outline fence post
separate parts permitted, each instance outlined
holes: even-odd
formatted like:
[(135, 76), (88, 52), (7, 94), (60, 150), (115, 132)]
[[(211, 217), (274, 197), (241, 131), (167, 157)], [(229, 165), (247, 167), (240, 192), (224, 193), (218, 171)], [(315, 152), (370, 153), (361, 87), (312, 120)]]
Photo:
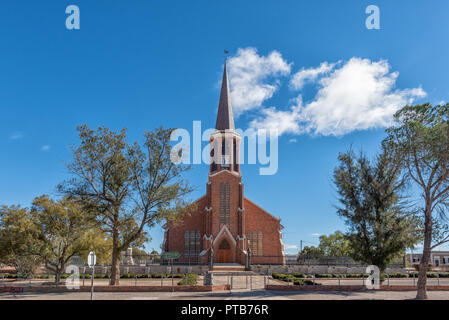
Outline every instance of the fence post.
[(135, 286), (137, 286), (137, 273), (135, 276)]
[(29, 279), (29, 287), (32, 287), (32, 276), (30, 276)]
[(440, 285), (439, 278), (439, 273), (437, 273), (437, 285), (439, 286)]
[(161, 273), (161, 288), (163, 285), (163, 276)]
[(252, 279), (253, 279), (252, 275), (250, 275), (250, 290), (252, 290)]
[(413, 285), (415, 285), (415, 274), (413, 272)]
[(390, 283), (389, 274), (385, 274), (387, 275), (388, 286), (390, 286)]
[(340, 279), (341, 279), (339, 274), (338, 276), (338, 286), (340, 287), (341, 286)]
[(4, 287), (5, 285), (5, 280), (4, 273), (2, 273), (2, 283)]

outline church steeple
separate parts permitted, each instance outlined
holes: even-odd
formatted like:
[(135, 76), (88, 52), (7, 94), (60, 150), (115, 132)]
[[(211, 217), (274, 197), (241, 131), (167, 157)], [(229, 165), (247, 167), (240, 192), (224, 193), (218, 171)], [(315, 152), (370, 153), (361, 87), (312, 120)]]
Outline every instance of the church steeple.
[(227, 61), (225, 60), (221, 91), (218, 109), (216, 124), (216, 130), (225, 130), (229, 129), (233, 130), (235, 129), (234, 125), (233, 110), (232, 112), (231, 98), (230, 94), (228, 77), (227, 68)]

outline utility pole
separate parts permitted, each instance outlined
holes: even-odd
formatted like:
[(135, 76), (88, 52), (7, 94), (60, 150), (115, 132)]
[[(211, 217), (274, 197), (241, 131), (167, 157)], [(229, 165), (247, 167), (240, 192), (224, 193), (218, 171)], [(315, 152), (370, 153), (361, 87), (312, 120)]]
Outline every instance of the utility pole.
[(302, 250), (303, 246), (303, 242), (304, 241), (300, 240), (300, 253), (301, 253), (303, 249)]

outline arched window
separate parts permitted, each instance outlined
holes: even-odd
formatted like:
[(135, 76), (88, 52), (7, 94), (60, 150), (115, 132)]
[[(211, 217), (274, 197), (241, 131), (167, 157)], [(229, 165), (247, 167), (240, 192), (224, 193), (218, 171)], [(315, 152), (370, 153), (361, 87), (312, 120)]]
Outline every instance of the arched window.
[(184, 238), (184, 255), (186, 256), (190, 256), (190, 243), (189, 239), (190, 237), (190, 233), (189, 231), (185, 231)]
[(255, 256), (262, 256), (263, 254), (263, 239), (262, 232), (260, 231), (248, 231), (247, 236), (247, 238), (249, 242), (249, 247), (251, 250), (251, 254)]
[(221, 183), (220, 186), (220, 224), (224, 224), (229, 225), (230, 219), (230, 191), (229, 184), (225, 183)]
[(212, 169), (211, 170), (212, 172), (217, 170), (217, 164), (215, 160), (215, 149), (213, 148), (211, 148), (210, 156), (211, 156)]
[(200, 231), (185, 231), (184, 238), (184, 256), (189, 257), (194, 256), (198, 256), (201, 250), (201, 235)]
[(233, 161), (234, 171), (237, 171), (238, 170), (237, 159), (237, 150), (236, 139), (233, 139)]

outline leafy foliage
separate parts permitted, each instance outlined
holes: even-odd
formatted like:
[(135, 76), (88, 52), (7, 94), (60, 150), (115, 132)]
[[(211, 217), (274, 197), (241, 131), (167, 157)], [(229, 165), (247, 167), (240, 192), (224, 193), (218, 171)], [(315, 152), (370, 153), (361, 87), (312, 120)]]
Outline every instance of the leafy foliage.
[(31, 277), (37, 272), (38, 268), (43, 261), (40, 254), (43, 249), (43, 244), (38, 227), (31, 218), (27, 209), (19, 206), (2, 206), (0, 209), (0, 262), (5, 264), (14, 266), (19, 274), (26, 277)]
[(59, 186), (59, 190), (68, 197), (78, 199), (87, 210), (96, 212), (98, 221), (102, 229), (112, 240), (112, 261), (111, 280), (110, 284), (115, 285), (119, 283), (119, 275), (118, 271), (120, 252), (129, 247), (139, 247), (148, 239), (146, 229), (167, 220), (173, 220), (192, 209), (190, 204), (184, 201), (184, 197), (192, 190), (181, 176), (189, 167), (171, 162), (170, 129), (159, 128), (144, 135), (144, 142), (142, 146), (137, 143), (128, 144), (126, 140), (126, 130), (114, 132), (104, 127), (93, 130), (84, 125), (78, 128), (81, 144), (73, 149), (73, 160), (68, 166), (69, 173), (74, 177)]
[(405, 106), (395, 114), (396, 124), (387, 130), (388, 136), (383, 142), (384, 148), (401, 160), (405, 176), (417, 186), (421, 192), (422, 204), (417, 207), (422, 213), (421, 219), (423, 240), (423, 255), (420, 262), (421, 266), (418, 282), (418, 289), (417, 298), (423, 299), (427, 298), (426, 287), (426, 270), (429, 262), (431, 249), (449, 241), (449, 229), (444, 226), (447, 222), (447, 211), (449, 207), (449, 104), (433, 106), (427, 103), (421, 105)]
[(416, 233), (416, 224), (414, 215), (406, 210), (401, 202), (400, 193), (404, 186), (404, 180), (400, 179), (401, 167), (400, 162), (386, 152), (381, 153), (373, 164), (362, 152), (358, 158), (350, 151), (339, 155), (339, 166), (334, 169), (334, 182), (336, 186), (341, 206), (337, 209), (339, 215), (343, 217), (350, 230), (346, 236), (350, 243), (352, 256), (354, 260), (378, 266), (381, 271), (399, 254), (403, 253), (405, 249), (415, 244), (419, 239)]

